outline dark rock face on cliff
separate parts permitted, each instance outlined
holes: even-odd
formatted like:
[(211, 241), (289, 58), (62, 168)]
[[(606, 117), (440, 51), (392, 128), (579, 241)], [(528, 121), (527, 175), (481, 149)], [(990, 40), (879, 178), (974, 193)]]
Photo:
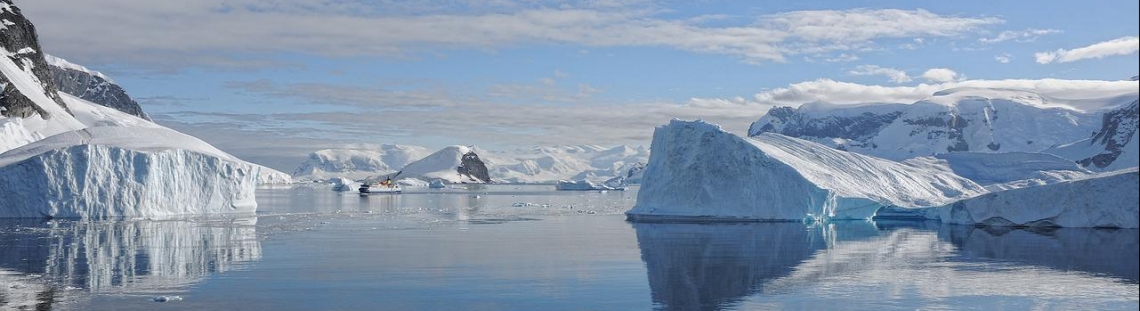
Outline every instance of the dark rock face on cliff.
[[(27, 72), (34, 77), (43, 89), (44, 95), (56, 102), (66, 111), (70, 112), (58, 94), (36, 34), (33, 24), (23, 16), (19, 8), (14, 5), (11, 0), (0, 0), (0, 46), (1, 52), (5, 52), (0, 57), (6, 57), (21, 70)], [(28, 94), (23, 94), (6, 75), (0, 75), (0, 85), (3, 89), (0, 93), (0, 116), (24, 118), (35, 115), (39, 115), (46, 119), (51, 117), (47, 112), (33, 103)]]
[(485, 183), (491, 182), (488, 170), (484, 162), (480, 160), (477, 154), (473, 152), (468, 152), (462, 156), (461, 163), (457, 170), (460, 175), (464, 175), (476, 179)]
[[(1104, 146), (1104, 151), (1094, 156), (1076, 161), (1084, 167), (1094, 166), (1098, 168), (1105, 168), (1112, 164), (1123, 153), (1125, 148), (1129, 148), (1127, 144), (1132, 140), (1137, 131), (1137, 126), (1140, 113), (1139, 101), (1133, 101), (1131, 104), (1108, 112), (1104, 114), (1102, 128), (1096, 132), (1089, 143), (1091, 145), (1099, 144)], [(1130, 148), (1137, 148), (1136, 146), (1130, 146)]]
[[(751, 126), (749, 130), (749, 136), (755, 136), (764, 133), (776, 133), (787, 136), (805, 138), (841, 138), (847, 140), (847, 144), (852, 144), (867, 148), (874, 148), (871, 140), (885, 127), (889, 125), (902, 115), (904, 106), (898, 105), (885, 104), (880, 106), (839, 108), (840, 113), (822, 113), (808, 108), (804, 111), (790, 107), (774, 107), (762, 118)], [(843, 149), (847, 147), (841, 144), (832, 147)]]
[(148, 120), (150, 120), (149, 116), (144, 112), (139, 104), (128, 95), (124, 89), (99, 72), (88, 70), (81, 66), (73, 64), (65, 60), (49, 55), (44, 56), (49, 64), (52, 79), (59, 91), (67, 93), (88, 101)]

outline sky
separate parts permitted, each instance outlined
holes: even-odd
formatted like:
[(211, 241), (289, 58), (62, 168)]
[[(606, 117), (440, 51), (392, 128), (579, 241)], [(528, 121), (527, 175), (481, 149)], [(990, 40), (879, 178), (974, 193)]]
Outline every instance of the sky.
[(44, 51), (111, 76), (159, 123), (196, 136), (242, 158), (288, 172), (313, 151), (326, 148), (365, 148), (379, 144), (403, 144), (439, 148), (450, 145), (474, 145), (494, 151), (556, 145), (648, 145), (654, 128), (673, 119), (703, 119), (740, 134), (773, 106), (796, 106), (806, 103), (913, 102), (942, 89), (959, 86), (1018, 87), (1046, 93), (1072, 89), (1100, 90), (1106, 81), (1126, 80), (1138, 74), (1138, 5), (1136, 1), (798, 1), (780, 4), (767, 1), (530, 0), (518, 1), (201, 0), (189, 1), (111, 0), (34, 0), (15, 3), (36, 26)]

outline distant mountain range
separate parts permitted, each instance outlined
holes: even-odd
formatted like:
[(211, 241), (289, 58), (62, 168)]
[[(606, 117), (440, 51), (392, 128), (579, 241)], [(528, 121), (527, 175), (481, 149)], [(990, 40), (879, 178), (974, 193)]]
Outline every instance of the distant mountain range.
[(809, 103), (798, 108), (776, 107), (751, 125), (748, 135), (755, 136), (765, 133), (775, 133), (809, 140), (835, 148), (895, 160), (955, 152), (1048, 152), (1078, 162), (1087, 168), (1097, 170), (1136, 166), (1135, 145), (1137, 93), (1107, 94), (1102, 98), (1062, 99), (1019, 90), (973, 88), (945, 90), (912, 104), (889, 103), (854, 105), (837, 105), (822, 103)]
[(493, 182), (526, 183), (551, 183), (561, 180), (583, 180), (604, 181), (618, 176), (629, 177), (630, 170), (640, 171), (648, 157), (648, 149), (641, 147), (620, 146), (608, 148), (592, 145), (541, 147), (508, 151), (491, 151), (469, 146), (450, 146), (431, 154), (424, 147), (401, 145), (383, 145), (373, 148), (327, 149), (314, 152), (294, 170), (293, 177), (299, 179), (324, 179), (336, 177), (359, 179), (373, 176), (390, 174), (403, 170), (399, 178), (416, 177), (423, 179), (439, 178), (450, 181), (475, 182), (484, 178), (479, 177), (459, 178), (457, 170), (464, 154), (474, 153), (486, 168), (489, 180)]

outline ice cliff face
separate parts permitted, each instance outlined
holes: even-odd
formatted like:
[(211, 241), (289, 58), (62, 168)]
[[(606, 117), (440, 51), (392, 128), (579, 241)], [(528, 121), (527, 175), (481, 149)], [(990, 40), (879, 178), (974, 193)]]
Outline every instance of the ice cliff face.
[(64, 133), (0, 154), (0, 191), (6, 195), (0, 202), (0, 217), (56, 217), (97, 219), (126, 217), (160, 218), (174, 215), (236, 213), (253, 213), (256, 208), (254, 193), (262, 167), (236, 159), (192, 137), (156, 125), (150, 128), (115, 126), (102, 126)]
[(129, 96), (123, 88), (116, 84), (109, 78), (101, 73), (50, 55), (45, 55), (45, 59), (49, 66), (52, 80), (57, 87), (59, 91), (74, 95), (85, 100), (121, 111), (125, 113), (139, 117), (146, 120), (150, 120), (149, 116), (144, 112), (139, 104)]
[(749, 135), (772, 132), (822, 143), (831, 147), (896, 160), (953, 152), (1039, 152), (1051, 146), (1080, 140), (1098, 126), (1099, 113), (1076, 110), (1060, 104), (1068, 101), (1029, 92), (1009, 90), (961, 88), (939, 92), (928, 98), (909, 105), (887, 104), (872, 104), (852, 107), (820, 104), (808, 104), (798, 109), (783, 107), (774, 109), (752, 125)]
[(56, 92), (56, 87), (51, 78), (49, 67), (44, 59), (33, 24), (23, 16), (19, 8), (13, 5), (12, 0), (0, 0), (0, 53), (22, 71), (29, 73), (31, 82), (37, 84), (41, 94), (28, 94), (16, 87), (15, 83), (7, 76), (0, 77), (0, 85), (3, 89), (0, 95), (0, 116), (25, 118), (35, 115), (39, 115), (46, 119), (52, 117), (51, 113), (35, 103), (35, 97), (46, 96), (56, 105), (66, 111), (66, 107)]
[(1138, 155), (1137, 133), (1137, 125), (1140, 118), (1140, 110), (1138, 110), (1138, 101), (1134, 101), (1130, 104), (1104, 113), (1100, 129), (1093, 133), (1092, 137), (1047, 150), (1046, 152), (1056, 154), (1074, 160), (1082, 166), (1092, 170), (1107, 171), (1130, 167), (1136, 167), (1140, 162)]
[(936, 168), (918, 167), (834, 149), (815, 143), (770, 133), (744, 138), (725, 132), (717, 126), (699, 121), (691, 122), (675, 120), (669, 124), (656, 129), (651, 147), (651, 155), (638, 196), (637, 205), (626, 214), (633, 219), (663, 219), (680, 218), (746, 220), (863, 219), (873, 217), (881, 208), (908, 209), (948, 203), (983, 193), (985, 189), (970, 180)]

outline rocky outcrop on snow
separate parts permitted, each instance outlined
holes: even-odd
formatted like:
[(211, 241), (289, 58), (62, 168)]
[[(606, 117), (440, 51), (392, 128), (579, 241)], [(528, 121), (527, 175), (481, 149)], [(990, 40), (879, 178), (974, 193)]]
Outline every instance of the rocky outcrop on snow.
[(749, 136), (755, 136), (764, 133), (776, 133), (788, 136), (814, 140), (839, 149), (846, 149), (851, 146), (874, 149), (872, 139), (885, 127), (895, 121), (901, 115), (906, 106), (901, 104), (873, 104), (840, 106), (816, 102), (805, 104), (799, 108), (785, 107), (775, 107), (749, 128)]
[(45, 54), (45, 59), (50, 67), (51, 78), (59, 91), (70, 94), (85, 100), (121, 111), (125, 113), (139, 117), (143, 119), (150, 120), (149, 116), (144, 112), (139, 104), (129, 96), (123, 88), (101, 73), (73, 63), (61, 58)]
[(0, 85), (3, 89), (0, 95), (0, 116), (25, 118), (37, 115), (45, 119), (51, 119), (53, 113), (49, 110), (45, 110), (44, 103), (36, 104), (38, 97), (45, 97), (65, 112), (67, 108), (58, 94), (43, 53), (38, 42), (38, 38), (33, 24), (23, 16), (19, 8), (14, 5), (11, 0), (0, 0), (0, 49), (1, 56), (8, 59), (17, 70), (27, 73), (29, 82), (36, 84), (37, 95), (17, 87), (19, 81), (15, 81), (7, 74), (0, 76)]
[(486, 183), (491, 182), (487, 167), (484, 162), (480, 160), (479, 156), (474, 151), (470, 151), (462, 155), (460, 165), (455, 169), (460, 176), (467, 176), (481, 182)]
[(1138, 156), (1137, 131), (1137, 126), (1140, 121), (1140, 101), (1132, 101), (1131, 104), (1104, 113), (1100, 129), (1093, 133), (1092, 137), (1053, 148), (1046, 151), (1075, 161), (1085, 168), (1102, 171), (1108, 171), (1140, 165), (1140, 156)]
[(626, 214), (632, 219), (775, 220), (867, 219), (877, 214), (881, 209), (906, 210), (945, 204), (984, 193), (984, 189), (972, 181), (937, 168), (919, 167), (834, 149), (818, 144), (777, 134), (765, 133), (749, 138), (740, 137), (724, 131), (718, 126), (699, 121), (691, 122), (674, 120), (667, 125), (657, 128), (653, 138), (651, 154), (635, 207)]

